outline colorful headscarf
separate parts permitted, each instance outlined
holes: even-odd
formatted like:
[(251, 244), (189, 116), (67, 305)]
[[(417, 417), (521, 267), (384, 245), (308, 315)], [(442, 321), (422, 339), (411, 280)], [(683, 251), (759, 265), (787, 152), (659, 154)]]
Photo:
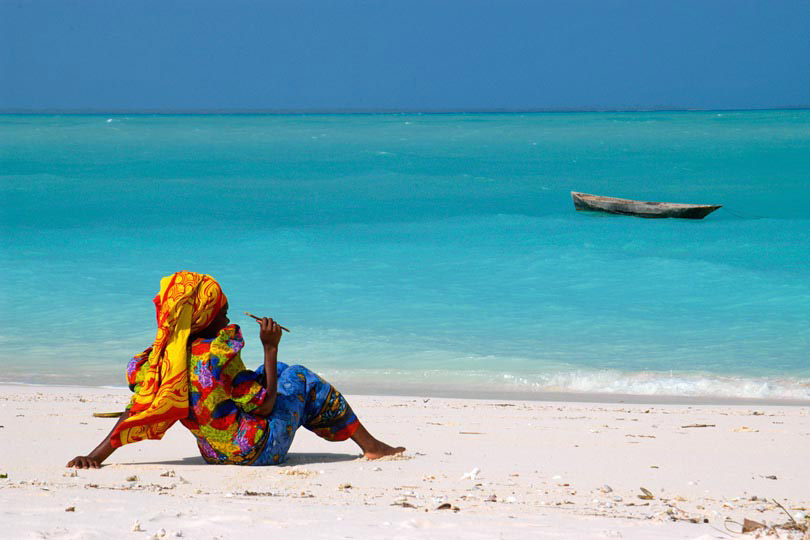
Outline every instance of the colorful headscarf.
[(158, 330), (153, 346), (148, 352), (148, 365), (147, 372), (130, 409), (130, 416), (118, 425), (111, 437), (111, 446), (116, 447), (146, 439), (161, 439), (174, 422), (187, 416), (189, 407), (187, 343), (190, 335), (206, 328), (228, 301), (219, 285), (211, 276), (184, 271), (162, 278), (159, 293), (154, 297)]

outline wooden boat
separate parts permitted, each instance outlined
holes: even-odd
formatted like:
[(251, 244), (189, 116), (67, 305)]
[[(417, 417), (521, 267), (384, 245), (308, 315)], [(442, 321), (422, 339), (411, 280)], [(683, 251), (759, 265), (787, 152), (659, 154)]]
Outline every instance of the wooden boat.
[(722, 206), (720, 205), (704, 205), (658, 202), (649, 202), (601, 196), (577, 192), (571, 192), (572, 198), (577, 211), (595, 211), (616, 214), (629, 215), (647, 218), (674, 218), (701, 219)]

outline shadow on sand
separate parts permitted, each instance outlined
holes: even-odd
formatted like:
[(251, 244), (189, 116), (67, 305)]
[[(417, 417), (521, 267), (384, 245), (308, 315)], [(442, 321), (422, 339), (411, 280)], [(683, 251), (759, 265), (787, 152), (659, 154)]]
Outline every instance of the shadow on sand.
[[(359, 459), (361, 456), (357, 454), (317, 453), (289, 453), (286, 461), (278, 465), (282, 467), (351, 461)], [(202, 456), (192, 456), (176, 460), (159, 461), (149, 462), (133, 462), (127, 463), (124, 465), (162, 465), (166, 466), (173, 465), (207, 465)]]
[(326, 453), (290, 453), (282, 466), (292, 466), (313, 464), (341, 462), (357, 460), (361, 458), (361, 454), (348, 454)]

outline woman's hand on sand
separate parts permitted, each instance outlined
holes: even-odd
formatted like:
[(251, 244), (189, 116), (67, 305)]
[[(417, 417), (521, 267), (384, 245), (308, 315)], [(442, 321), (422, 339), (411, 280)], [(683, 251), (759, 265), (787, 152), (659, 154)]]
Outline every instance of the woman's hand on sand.
[(97, 469), (101, 467), (101, 462), (98, 460), (89, 456), (78, 456), (73, 459), (67, 463), (66, 467), (72, 467), (80, 469), (87, 469), (92, 468)]
[(259, 335), (262, 343), (265, 348), (277, 348), (281, 338), (282, 331), (282, 327), (270, 318), (264, 317), (257, 321), (260, 327)]

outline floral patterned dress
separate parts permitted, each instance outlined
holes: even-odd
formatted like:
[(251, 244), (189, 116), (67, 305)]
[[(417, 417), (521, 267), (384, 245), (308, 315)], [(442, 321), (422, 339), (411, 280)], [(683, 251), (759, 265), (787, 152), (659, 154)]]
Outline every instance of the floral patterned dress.
[[(244, 344), (239, 325), (231, 325), (221, 330), (217, 338), (196, 340), (191, 344), (188, 364), (189, 382), (189, 415), (180, 422), (195, 435), (201, 455), (208, 463), (255, 465), (269, 465), (283, 462), (298, 427), (303, 426), (327, 440), (340, 441), (348, 439), (357, 428), (359, 422), (341, 393), (313, 372), (302, 366), (289, 366), (278, 362), (278, 390), (274, 409), (267, 419), (251, 413), (264, 401), (266, 393), (263, 365), (257, 371), (246, 370), (240, 354)], [(136, 392), (148, 366), (150, 348), (131, 359), (127, 369), (127, 376), (131, 391)]]

